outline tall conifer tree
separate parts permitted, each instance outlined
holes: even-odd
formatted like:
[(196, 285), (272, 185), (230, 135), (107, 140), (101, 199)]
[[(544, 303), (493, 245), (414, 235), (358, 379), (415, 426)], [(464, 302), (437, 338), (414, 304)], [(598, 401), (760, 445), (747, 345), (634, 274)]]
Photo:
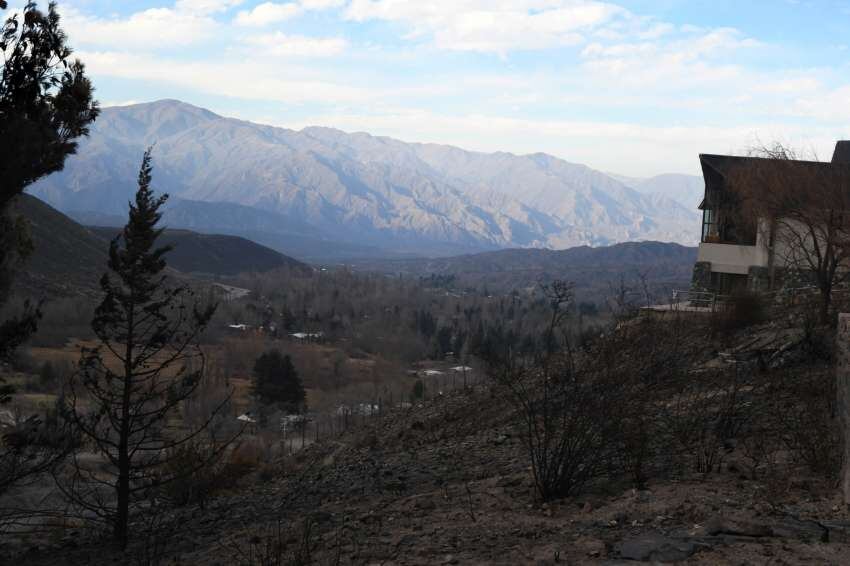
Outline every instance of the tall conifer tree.
[[(108, 267), (111, 271), (103, 276), (100, 283), (104, 296), (94, 315), (92, 327), (101, 345), (82, 351), (78, 373), (72, 378), (69, 389), (67, 413), (86, 441), (108, 462), (111, 479), (103, 481), (100, 471), (87, 467), (76, 458), (74, 483), (65, 489), (73, 500), (105, 521), (111, 528), (116, 542), (123, 547), (127, 544), (132, 509), (160, 486), (177, 478), (167, 474), (169, 459), (178, 452), (174, 449), (199, 437), (226, 403), (219, 404), (200, 427), (188, 430), (179, 417), (180, 405), (195, 393), (204, 375), (203, 355), (197, 340), (213, 316), (215, 305), (200, 306), (187, 286), (172, 286), (166, 274), (165, 255), (171, 247), (155, 247), (162, 229), (156, 227), (167, 195), (155, 197), (151, 188), (151, 155), (149, 149), (142, 160), (135, 202), (130, 204), (129, 219), (122, 233), (110, 243)], [(114, 493), (112, 499), (101, 496), (104, 483)], [(183, 470), (185, 476), (195, 470)]]

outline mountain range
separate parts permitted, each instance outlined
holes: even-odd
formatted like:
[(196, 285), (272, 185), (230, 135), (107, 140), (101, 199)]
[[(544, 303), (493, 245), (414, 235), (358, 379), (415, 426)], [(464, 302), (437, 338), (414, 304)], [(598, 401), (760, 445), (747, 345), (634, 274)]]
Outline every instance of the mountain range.
[(691, 244), (696, 242), (699, 226), (694, 194), (700, 190), (700, 178), (674, 175), (634, 180), (607, 174), (545, 154), (478, 153), (444, 145), (409, 143), (389, 138), (313, 126), (298, 131), (228, 118), (173, 99), (135, 105), (105, 108), (74, 156), (68, 159), (64, 170), (35, 183), (28, 191), (84, 223), (115, 224), (126, 215), (127, 202), (135, 190), (136, 173), (145, 147), (154, 145), (154, 189), (172, 195), (163, 222), (171, 227), (243, 236), (302, 259), (393, 256), (454, 255), (506, 248), (566, 248), (583, 245), (598, 246), (633, 240), (655, 240)]

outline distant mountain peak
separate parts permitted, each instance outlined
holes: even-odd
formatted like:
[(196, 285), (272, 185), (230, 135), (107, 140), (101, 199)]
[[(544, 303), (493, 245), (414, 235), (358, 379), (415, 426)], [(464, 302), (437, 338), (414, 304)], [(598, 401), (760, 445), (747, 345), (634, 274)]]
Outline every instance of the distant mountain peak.
[(111, 109), (119, 109), (151, 112), (158, 111), (169, 111), (182, 112), (204, 116), (210, 119), (219, 119), (223, 117), (209, 110), (177, 99), (166, 98), (152, 101), (119, 106), (105, 107)]
[[(68, 160), (65, 170), (35, 184), (30, 191), (62, 210), (123, 215), (143, 149), (156, 142), (154, 187), (185, 201), (239, 204), (245, 233), (270, 224), (261, 214), (279, 215), (284, 232), (290, 222), (324, 239), (425, 254), (496, 249), (506, 247), (564, 248), (580, 245), (603, 245), (632, 240), (695, 242), (699, 227), (697, 211), (662, 195), (651, 194), (596, 170), (543, 153), (524, 154), (474, 152), (446, 145), (411, 143), (361, 132), (351, 133), (328, 127), (308, 127), (298, 131), (231, 119), (178, 100), (168, 99), (128, 106), (107, 108), (93, 126), (90, 137), (82, 141), (77, 155)], [(259, 211), (252, 220), (250, 210)]]

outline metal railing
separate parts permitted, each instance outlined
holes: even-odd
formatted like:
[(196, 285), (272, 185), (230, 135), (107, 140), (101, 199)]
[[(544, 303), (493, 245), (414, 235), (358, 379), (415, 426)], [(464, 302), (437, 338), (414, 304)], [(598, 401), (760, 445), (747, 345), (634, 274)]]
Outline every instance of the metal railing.
[[(699, 307), (710, 308), (712, 312), (723, 309), (728, 307), (734, 299), (734, 295), (714, 293), (709, 291), (672, 290), (672, 304), (690, 307)], [(804, 285), (796, 287), (785, 287), (771, 291), (753, 293), (760, 298), (766, 307), (796, 302), (811, 297), (820, 291), (815, 285)], [(833, 292), (837, 294), (850, 292), (849, 288), (836, 287)]]
[(710, 308), (712, 312), (720, 308), (725, 308), (731, 297), (726, 295), (705, 291), (679, 290), (672, 290), (672, 305), (683, 305), (687, 307), (695, 307)]

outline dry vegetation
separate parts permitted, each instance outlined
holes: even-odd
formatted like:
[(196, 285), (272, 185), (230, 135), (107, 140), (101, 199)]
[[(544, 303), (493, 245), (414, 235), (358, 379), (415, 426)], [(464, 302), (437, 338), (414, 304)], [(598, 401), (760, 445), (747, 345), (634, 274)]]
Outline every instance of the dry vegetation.
[[(778, 556), (786, 563), (818, 562), (839, 563), (850, 533), (850, 522), (834, 488), (838, 464), (830, 331), (806, 320), (807, 305), (796, 300), (793, 305), (758, 309), (754, 319), (751, 305), (736, 306), (715, 318), (628, 318), (595, 339), (581, 339), (560, 315), (547, 320), (534, 349), (491, 348), (511, 355), (489, 358), (493, 379), (409, 406), (388, 407), (379, 415), (357, 420), (290, 455), (278, 432), (260, 428), (238, 442), (224, 460), (166, 494), (171, 507), (136, 527), (149, 534), (132, 543), (127, 555), (152, 564), (178, 559), (192, 563), (289, 564), (366, 563), (581, 563), (639, 555), (652, 560), (678, 557), (705, 564), (758, 563)], [(212, 377), (237, 385), (238, 411), (251, 405), (247, 382), (251, 361), (271, 344), (279, 344), (297, 360), (314, 357), (313, 370), (304, 373), (311, 404), (335, 406), (341, 397), (332, 378), (335, 360), (345, 359), (347, 386), (374, 390), (376, 356), (347, 357), (344, 343), (306, 344), (262, 335), (221, 338), (210, 350)], [(69, 563), (88, 563), (95, 558), (78, 528), (65, 528), (63, 552), (73, 540)], [(27, 556), (35, 565), (48, 559), (42, 551)], [(569, 297), (543, 303), (563, 309)], [(398, 378), (408, 387), (416, 378), (402, 373)], [(198, 458), (189, 450), (181, 458)], [(758, 322), (767, 313), (773, 322)]]

